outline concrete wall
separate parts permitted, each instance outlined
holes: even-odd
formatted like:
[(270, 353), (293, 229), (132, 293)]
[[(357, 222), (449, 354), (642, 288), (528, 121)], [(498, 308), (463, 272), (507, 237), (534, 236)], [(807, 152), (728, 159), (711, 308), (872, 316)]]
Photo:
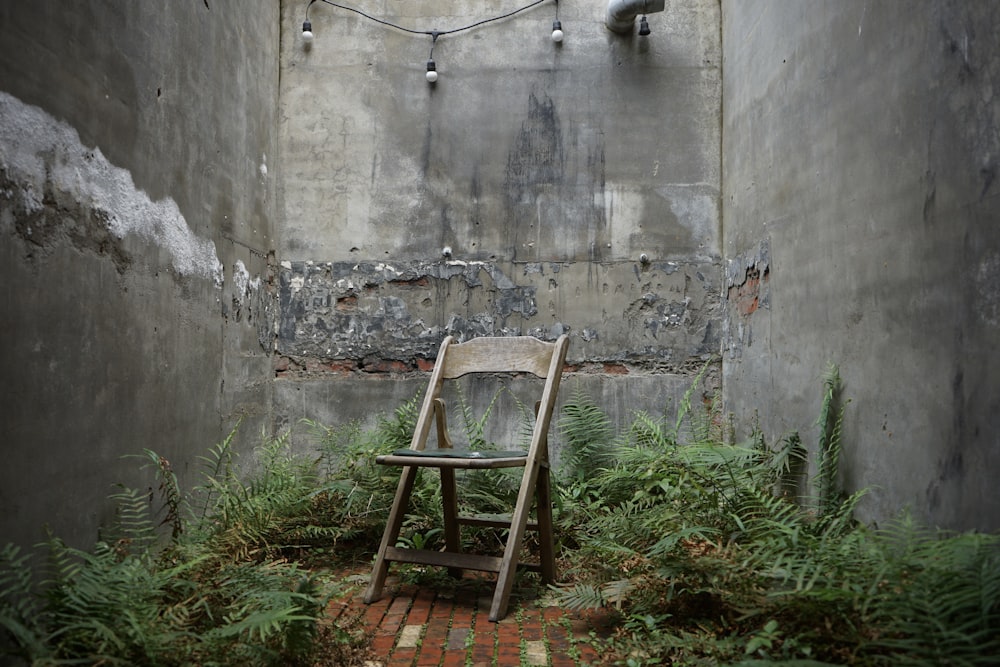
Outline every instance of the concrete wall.
[(999, 4), (993, 1), (723, 0), (724, 88), (723, 156), (727, 315), (724, 366), (725, 403), (746, 428), (756, 414), (772, 438), (797, 429), (814, 442), (822, 373), (827, 362), (839, 363), (849, 400), (845, 425), (844, 479), (849, 489), (872, 488), (862, 506), (862, 518), (884, 520), (906, 506), (931, 523), (954, 528), (1000, 529), (1000, 488), (994, 478), (1000, 466), (1000, 361), (995, 348), (1000, 336), (1000, 104)]
[[(682, 391), (706, 358), (718, 353), (721, 317), (720, 140), (721, 91), (719, 5), (713, 0), (669, 4), (665, 12), (650, 14), (651, 36), (615, 35), (605, 25), (606, 0), (559, 5), (565, 41), (555, 45), (550, 38), (557, 3), (547, 2), (509, 18), (438, 38), (409, 33), (318, 2), (308, 10), (316, 40), (307, 48), (300, 37), (307, 2), (282, 4), (281, 134), (280, 329), (276, 411), (285, 418), (350, 415), (354, 396), (364, 396), (363, 410), (394, 407), (395, 393), (381, 393), (385, 372), (405, 375), (428, 364), (444, 335), (531, 334), (550, 339), (565, 331), (571, 335), (569, 359), (576, 369), (633, 389), (634, 398), (616, 417), (626, 418), (633, 408), (663, 409), (662, 397)], [(385, 0), (354, 3), (362, 11), (409, 29), (448, 31), (523, 7), (517, 0), (475, 3), (433, 0)], [(424, 76), (431, 43), (440, 79), (430, 86)], [(657, 377), (659, 390), (647, 393), (647, 377)]]
[(0, 378), (0, 431), (4, 442), (0, 471), (0, 540), (32, 545), (44, 537), (43, 522), (74, 545), (90, 544), (108, 513), (112, 483), (148, 484), (138, 460), (121, 458), (149, 448), (169, 459), (184, 484), (192, 482), (197, 456), (223, 436), (241, 415), (246, 415), (245, 438), (256, 441), (259, 427), (270, 424), (270, 386), (274, 309), (268, 304), (268, 251), (274, 247), (278, 26), (278, 5), (267, 0), (215, 0), (157, 3), (40, 0), (0, 5), (0, 278), (5, 286), (0, 302)]
[[(563, 399), (580, 387), (624, 423), (634, 409), (671, 410), (703, 361), (724, 348), (725, 405), (745, 432), (756, 419), (772, 439), (798, 429), (813, 443), (824, 367), (837, 362), (847, 385), (844, 480), (849, 489), (871, 487), (861, 518), (882, 520), (908, 505), (930, 522), (956, 528), (1000, 528), (1000, 496), (988, 473), (1000, 467), (996, 343), (1000, 319), (1000, 238), (996, 176), (1000, 159), (998, 7), (993, 1), (705, 0), (673, 4), (649, 17), (652, 36), (615, 35), (604, 27), (605, 2), (565, 3), (559, 9), (566, 40), (559, 46), (549, 40), (555, 2), (438, 40), (433, 51), (441, 79), (431, 87), (422, 76), (432, 41), (321, 3), (309, 8), (316, 41), (306, 50), (299, 35), (306, 4), (210, 0), (145, 6), (90, 0), (69, 5), (46, 0), (0, 7), (0, 275), (8, 287), (0, 299), (3, 465), (0, 476), (1, 539), (30, 544), (41, 538), (43, 521), (74, 543), (87, 544), (107, 515), (111, 483), (146, 484), (150, 477), (121, 456), (150, 448), (169, 458), (184, 482), (192, 481), (196, 456), (245, 417), (240, 446), (255, 442), (260, 429), (296, 428), (303, 416), (331, 424), (369, 420), (419, 392), (441, 337), (524, 333), (573, 337)], [(448, 30), (512, 11), (520, 2), (364, 1), (358, 8), (415, 30)], [(469, 396), (486, 404), (493, 390), (474, 385)]]

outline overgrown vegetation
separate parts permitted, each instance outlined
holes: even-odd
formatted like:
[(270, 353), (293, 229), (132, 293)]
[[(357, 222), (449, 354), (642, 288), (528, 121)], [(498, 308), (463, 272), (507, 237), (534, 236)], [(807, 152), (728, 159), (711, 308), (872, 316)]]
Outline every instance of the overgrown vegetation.
[[(379, 417), (373, 430), (365, 431), (357, 424), (334, 428), (310, 422), (314, 438), (318, 442), (326, 475), (322, 492), (331, 504), (342, 507), (346, 515), (340, 520), (352, 528), (341, 536), (341, 545), (347, 542), (373, 551), (379, 543), (394, 496), (399, 475), (399, 468), (375, 465), (376, 455), (409, 447), (419, 408), (418, 396), (396, 410), (392, 418)], [(461, 512), (484, 514), (510, 512), (515, 502), (520, 481), (520, 470), (501, 469), (477, 471), (456, 471)], [(418, 476), (410, 498), (409, 510), (398, 541), (409, 548), (443, 548), (441, 486), (432, 471)], [(497, 444), (486, 439), (487, 423), (500, 398), (506, 393), (523, 416), (522, 423), (529, 424), (527, 411), (505, 388), (497, 392), (481, 414), (476, 414), (463, 392), (459, 391), (455, 397), (453, 434), (471, 448), (479, 450), (497, 449)], [(462, 531), (463, 549), (482, 552), (498, 549), (502, 553), (503, 543), (496, 540), (495, 530), (467, 527)], [(419, 579), (427, 568), (403, 566), (402, 571)], [(525, 446), (531, 435), (529, 427), (519, 435)]]
[[(717, 408), (705, 405), (699, 378), (684, 397), (674, 418), (638, 413), (628, 428), (616, 434), (607, 415), (583, 393), (572, 394), (557, 424), (562, 444), (557, 514), (566, 582), (555, 591), (566, 608), (607, 608), (619, 623), (606, 653), (627, 666), (723, 664), (987, 665), (1000, 656), (1000, 536), (973, 534), (950, 535), (927, 529), (905, 516), (876, 530), (856, 523), (852, 512), (863, 495), (842, 496), (837, 482), (844, 410), (836, 368), (826, 374), (814, 448), (816, 479), (805, 480), (807, 449), (797, 433), (770, 445), (758, 433), (735, 445), (725, 435)], [(379, 541), (398, 480), (398, 469), (375, 465), (376, 455), (408, 446), (418, 410), (416, 397), (366, 430), (356, 423), (332, 428), (312, 423), (319, 456), (293, 456), (284, 437), (260, 445), (248, 473), (240, 475), (231, 437), (206, 454), (200, 486), (183, 494), (167, 460), (147, 451), (141, 461), (156, 471), (163, 514), (153, 520), (148, 496), (129, 489), (118, 490), (119, 522), (90, 553), (72, 549), (53, 537), (48, 544), (49, 565), (40, 575), (28, 567), (28, 556), (9, 546), (0, 552), (0, 627), (7, 652), (35, 664), (351, 665), (363, 659), (365, 640), (358, 619), (337, 625), (322, 620), (328, 600), (341, 591), (324, 571), (347, 558), (366, 560)], [(427, 548), (440, 547), (440, 489), (432, 475), (420, 475), (400, 542)], [(510, 511), (519, 479), (508, 471), (461, 476), (464, 511), (483, 513)], [(459, 393), (455, 423), (472, 447), (488, 448), (486, 423), (500, 393), (480, 417)], [(462, 531), (466, 549), (500, 547), (492, 530)], [(528, 424), (531, 412), (513, 400)], [(414, 568), (406, 576), (427, 576)]]
[(317, 489), (314, 467), (289, 454), (284, 438), (263, 444), (257, 451), (258, 462), (245, 480), (236, 475), (231, 435), (204, 458), (203, 486), (183, 495), (167, 460), (148, 450), (142, 458), (156, 471), (164, 511), (162, 523), (170, 534), (167, 540), (160, 539), (147, 496), (129, 488), (114, 494), (120, 512), (116, 527), (89, 552), (69, 547), (54, 536), (47, 542), (48, 566), (39, 571), (29, 567), (30, 556), (9, 545), (0, 552), (0, 628), (5, 652), (34, 665), (84, 664), (131, 665), (360, 665), (366, 643), (358, 618), (335, 625), (322, 621), (329, 599), (340, 591), (332, 582), (299, 566), (288, 557), (306, 545), (326, 543), (337, 536), (339, 516)]
[[(994, 665), (1000, 652), (1000, 538), (976, 534), (950, 535), (922, 528), (905, 516), (881, 529), (869, 529), (853, 520), (853, 509), (863, 494), (842, 497), (836, 483), (843, 413), (837, 369), (831, 366), (824, 380), (814, 498), (796, 498), (794, 479), (807, 453), (797, 434), (770, 448), (758, 434), (743, 444), (725, 444), (716, 412), (696, 409), (689, 390), (674, 421), (640, 414), (626, 432), (613, 439), (607, 437), (607, 419), (596, 407), (577, 395), (560, 422), (575, 470), (589, 469), (587, 476), (569, 471), (561, 520), (575, 583), (560, 588), (562, 604), (575, 608), (604, 607), (617, 610), (621, 625), (613, 645), (622, 662), (630, 666), (673, 664), (851, 664)], [(593, 451), (599, 456), (589, 468), (585, 461)]]

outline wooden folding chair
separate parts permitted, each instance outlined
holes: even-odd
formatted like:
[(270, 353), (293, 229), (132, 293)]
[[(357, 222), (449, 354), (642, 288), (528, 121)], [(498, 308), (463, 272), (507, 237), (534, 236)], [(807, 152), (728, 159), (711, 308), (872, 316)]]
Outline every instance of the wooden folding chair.
[[(548, 448), (547, 438), (569, 340), (564, 334), (551, 344), (529, 336), (476, 338), (464, 343), (455, 343), (450, 335), (442, 342), (416, 424), (410, 448), (377, 457), (378, 464), (402, 466), (401, 476), (364, 600), (367, 604), (380, 597), (390, 562), (415, 563), (446, 567), (455, 576), (465, 569), (498, 573), (489, 618), (495, 622), (505, 617), (521, 546), (526, 530), (538, 530), (540, 545), (540, 563), (521, 566), (540, 570), (543, 580), (548, 583), (555, 581), (555, 569)], [(441, 396), (445, 380), (453, 380), (472, 373), (529, 373), (544, 380), (528, 451), (472, 451), (453, 448), (447, 428), (445, 404)], [(511, 519), (491, 517), (459, 516), (455, 475), (455, 469), (492, 469), (524, 467), (517, 500)], [(443, 551), (396, 547), (418, 469), (423, 467), (439, 468), (442, 486), (445, 547)], [(503, 558), (461, 552), (460, 525), (477, 525), (509, 529)], [(426, 447), (433, 420), (437, 427), (437, 448)], [(536, 507), (536, 522), (528, 521), (533, 500)]]

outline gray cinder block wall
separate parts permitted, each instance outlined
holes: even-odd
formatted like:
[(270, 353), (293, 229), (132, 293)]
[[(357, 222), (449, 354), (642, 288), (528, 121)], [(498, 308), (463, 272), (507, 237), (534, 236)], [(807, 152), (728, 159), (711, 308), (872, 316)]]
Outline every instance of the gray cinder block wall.
[(1000, 528), (1000, 355), (1000, 97), (1000, 4), (989, 0), (900, 2), (761, 0), (723, 0), (724, 90), (723, 154), (727, 316), (723, 369), (725, 405), (745, 427), (757, 416), (772, 438), (796, 429), (815, 444), (821, 375), (827, 362), (839, 364), (848, 400), (844, 434), (843, 477), (848, 489), (871, 488), (861, 507), (862, 519), (885, 520), (905, 507), (935, 526), (992, 530)]
[(183, 485), (193, 482), (198, 456), (221, 439), (241, 416), (248, 439), (270, 424), (272, 309), (267, 296), (276, 207), (273, 167), (277, 156), (278, 6), (269, 0), (217, 0), (149, 3), (41, 0), (0, 4), (0, 279), (5, 286), (0, 301), (0, 430), (4, 458), (0, 470), (0, 540), (30, 546), (45, 538), (44, 525), (73, 545), (88, 546), (110, 514), (107, 498), (119, 481), (143, 489), (152, 483), (140, 460), (121, 458), (150, 448), (171, 462)]

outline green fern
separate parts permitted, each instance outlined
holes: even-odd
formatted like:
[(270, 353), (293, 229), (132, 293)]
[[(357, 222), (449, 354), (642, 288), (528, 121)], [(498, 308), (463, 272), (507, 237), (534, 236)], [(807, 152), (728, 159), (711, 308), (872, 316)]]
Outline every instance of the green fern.
[[(229, 439), (212, 451), (203, 497), (212, 501), (198, 513), (183, 513), (196, 528), (183, 524), (168, 544), (158, 544), (149, 496), (121, 487), (113, 496), (119, 507), (111, 542), (99, 542), (92, 551), (73, 550), (54, 537), (49, 541), (45, 581), (37, 583), (32, 579), (26, 559), (10, 546), (0, 554), (0, 623), (7, 653), (41, 664), (176, 665), (188, 664), (311, 665), (320, 634), (317, 622), (325, 610), (328, 593), (322, 593), (315, 580), (287, 561), (269, 559), (286, 548), (289, 537), (329, 536), (328, 527), (314, 522), (316, 477), (311, 463), (291, 454), (284, 438), (265, 441), (256, 452), (256, 464), (247, 480), (237, 478)], [(183, 520), (181, 510), (192, 505), (169, 475), (160, 487), (172, 523)], [(162, 475), (170, 471), (152, 451), (143, 455)], [(356, 641), (349, 632), (341, 639)]]
[(135, 490), (119, 485), (119, 491), (110, 496), (117, 508), (115, 525), (110, 540), (121, 554), (132, 553), (144, 553), (153, 547), (157, 539), (156, 528), (151, 514), (150, 497)]
[(203, 484), (195, 487), (193, 494), (200, 506), (200, 511), (196, 512), (195, 517), (203, 522), (210, 514), (214, 514), (218, 508), (218, 496), (227, 496), (229, 491), (229, 485), (235, 478), (235, 473), (233, 461), (234, 457), (232, 444), (239, 425), (230, 431), (224, 440), (210, 448), (207, 456), (199, 456), (202, 466), (202, 472)]
[(704, 389), (704, 379), (709, 370), (714, 366), (717, 360), (708, 360), (700, 369), (683, 395), (677, 410), (673, 430), (674, 440), (688, 442), (705, 442), (714, 439), (718, 440), (714, 421), (718, 408), (718, 403), (713, 399), (707, 411), (695, 410), (691, 399), (699, 389)]
[(824, 392), (820, 414), (817, 424), (819, 431), (818, 455), (819, 459), (817, 482), (819, 498), (819, 510), (821, 515), (826, 515), (834, 511), (840, 503), (838, 492), (837, 479), (839, 468), (839, 460), (842, 448), (841, 437), (845, 407), (840, 402), (841, 383), (838, 366), (830, 364), (823, 378)]
[(953, 535), (927, 529), (905, 516), (880, 531), (877, 536), (885, 564), (873, 586), (874, 596), (866, 605), (869, 621), (886, 630), (872, 642), (873, 649), (887, 651), (896, 664), (927, 665), (945, 664), (964, 665), (991, 665), (1000, 651), (1000, 536), (971, 533)]
[(38, 597), (29, 555), (21, 553), (19, 548), (8, 543), (0, 551), (0, 627), (3, 637), (0, 646), (11, 646), (13, 655), (28, 662), (40, 662), (48, 658), (51, 652), (47, 644), (44, 617)]
[(612, 437), (611, 419), (578, 387), (568, 402), (563, 406), (556, 426), (562, 437), (561, 462), (561, 472), (563, 477), (570, 482), (583, 483), (598, 470), (606, 467), (614, 463), (611, 449)]
[(597, 609), (603, 607), (617, 605), (626, 598), (633, 584), (627, 578), (604, 583), (600, 586), (584, 583), (577, 583), (570, 586), (558, 588), (560, 605), (571, 610)]

